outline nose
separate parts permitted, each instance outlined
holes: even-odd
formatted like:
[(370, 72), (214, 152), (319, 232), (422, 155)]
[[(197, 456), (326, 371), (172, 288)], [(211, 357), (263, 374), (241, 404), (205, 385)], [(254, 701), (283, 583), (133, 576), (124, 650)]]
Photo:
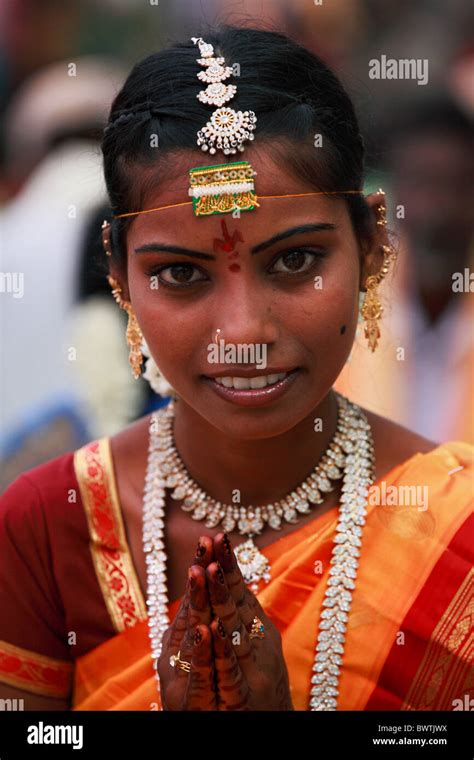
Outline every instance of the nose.
[(241, 282), (230, 290), (224, 290), (217, 300), (215, 310), (213, 340), (224, 340), (226, 344), (267, 344), (267, 351), (278, 339), (280, 332), (279, 323), (272, 307), (272, 296), (271, 291), (266, 293), (243, 278)]

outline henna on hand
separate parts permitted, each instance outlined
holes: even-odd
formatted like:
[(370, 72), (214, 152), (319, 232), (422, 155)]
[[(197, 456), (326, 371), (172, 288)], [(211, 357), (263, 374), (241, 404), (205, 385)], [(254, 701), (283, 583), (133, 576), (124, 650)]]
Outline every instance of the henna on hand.
[[(216, 563), (211, 563), (206, 569), (211, 607), (214, 614), (220, 614), (229, 637), (233, 631), (239, 631), (238, 643), (233, 646), (239, 664), (249, 688), (248, 701), (250, 710), (293, 710), (287, 667), (283, 655), (281, 634), (262, 608), (257, 598), (246, 586), (227, 535), (220, 532), (214, 539), (214, 553), (224, 576), (224, 583), (218, 581), (219, 574)], [(261, 619), (265, 627), (265, 638), (250, 638), (248, 632), (255, 616)], [(236, 624), (236, 617), (241, 619), (245, 632), (243, 636), (241, 627)], [(250, 650), (246, 647), (250, 641)], [(233, 627), (230, 631), (229, 624)]]
[(224, 711), (239, 711), (251, 709), (249, 703), (249, 688), (241, 669), (234, 649), (227, 635), (221, 619), (214, 619), (211, 625), (214, 647), (214, 659), (218, 694), (217, 699), (218, 709)]
[[(214, 685), (212, 642), (212, 637), (208, 628), (212, 615), (205, 574), (205, 564), (213, 558), (212, 539), (205, 537), (199, 544), (205, 548), (195, 558), (195, 564), (191, 565), (188, 571), (188, 583), (183, 599), (173, 622), (165, 632), (163, 639), (162, 651), (158, 663), (158, 668), (162, 706), (164, 710), (216, 710), (217, 698)], [(179, 653), (182, 661), (193, 662), (193, 657), (196, 664), (196, 677), (192, 679), (192, 689), (189, 685), (190, 673), (170, 665), (170, 656)], [(199, 628), (202, 640), (195, 642), (195, 631)]]
[(212, 636), (209, 627), (205, 625), (198, 625), (195, 630), (193, 642), (193, 649), (191, 657), (191, 669), (187, 677), (187, 685), (184, 700), (184, 710), (209, 711), (217, 710), (217, 694), (215, 688), (215, 671)]

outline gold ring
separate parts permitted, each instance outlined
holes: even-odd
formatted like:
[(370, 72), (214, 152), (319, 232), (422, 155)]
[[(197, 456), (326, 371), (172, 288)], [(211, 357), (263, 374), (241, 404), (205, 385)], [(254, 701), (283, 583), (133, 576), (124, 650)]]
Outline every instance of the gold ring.
[(252, 626), (249, 635), (250, 639), (256, 638), (263, 639), (265, 636), (265, 627), (262, 621), (256, 615), (252, 622)]
[(169, 659), (170, 665), (177, 668), (189, 673), (191, 669), (191, 664), (188, 662), (180, 659), (180, 651), (175, 655), (171, 655)]

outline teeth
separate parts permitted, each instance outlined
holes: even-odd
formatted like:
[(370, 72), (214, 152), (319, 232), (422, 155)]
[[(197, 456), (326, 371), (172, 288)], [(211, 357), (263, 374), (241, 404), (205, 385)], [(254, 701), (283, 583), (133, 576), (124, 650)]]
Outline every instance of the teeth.
[(287, 373), (283, 373), (273, 374), (265, 376), (259, 376), (247, 378), (239, 377), (222, 377), (214, 378), (216, 382), (228, 388), (232, 388), (240, 390), (259, 389), (265, 388), (266, 386), (275, 384), (286, 377)]

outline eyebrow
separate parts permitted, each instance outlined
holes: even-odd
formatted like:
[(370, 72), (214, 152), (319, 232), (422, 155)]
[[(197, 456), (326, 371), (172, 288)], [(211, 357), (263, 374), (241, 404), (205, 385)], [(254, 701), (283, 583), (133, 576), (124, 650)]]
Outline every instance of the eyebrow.
[(298, 234), (302, 234), (312, 232), (334, 230), (338, 227), (331, 223), (311, 223), (313, 224), (300, 225), (286, 230), (276, 234), (269, 239), (258, 244), (251, 249), (251, 253), (254, 254), (258, 253), (268, 248), (276, 243)]
[(206, 253), (178, 246), (163, 244), (159, 242), (151, 242), (135, 249), (135, 253), (157, 252), (171, 253), (188, 256), (193, 258), (209, 260), (215, 260), (215, 257)]
[[(314, 232), (334, 230), (338, 227), (331, 223), (311, 223), (290, 228), (279, 233), (251, 248), (251, 252), (253, 255), (265, 250), (275, 244), (298, 234), (302, 234)], [(135, 253), (145, 253), (149, 252), (177, 254), (203, 260), (216, 260), (215, 256), (199, 251), (179, 246), (165, 244), (158, 242), (151, 242), (135, 249)]]

